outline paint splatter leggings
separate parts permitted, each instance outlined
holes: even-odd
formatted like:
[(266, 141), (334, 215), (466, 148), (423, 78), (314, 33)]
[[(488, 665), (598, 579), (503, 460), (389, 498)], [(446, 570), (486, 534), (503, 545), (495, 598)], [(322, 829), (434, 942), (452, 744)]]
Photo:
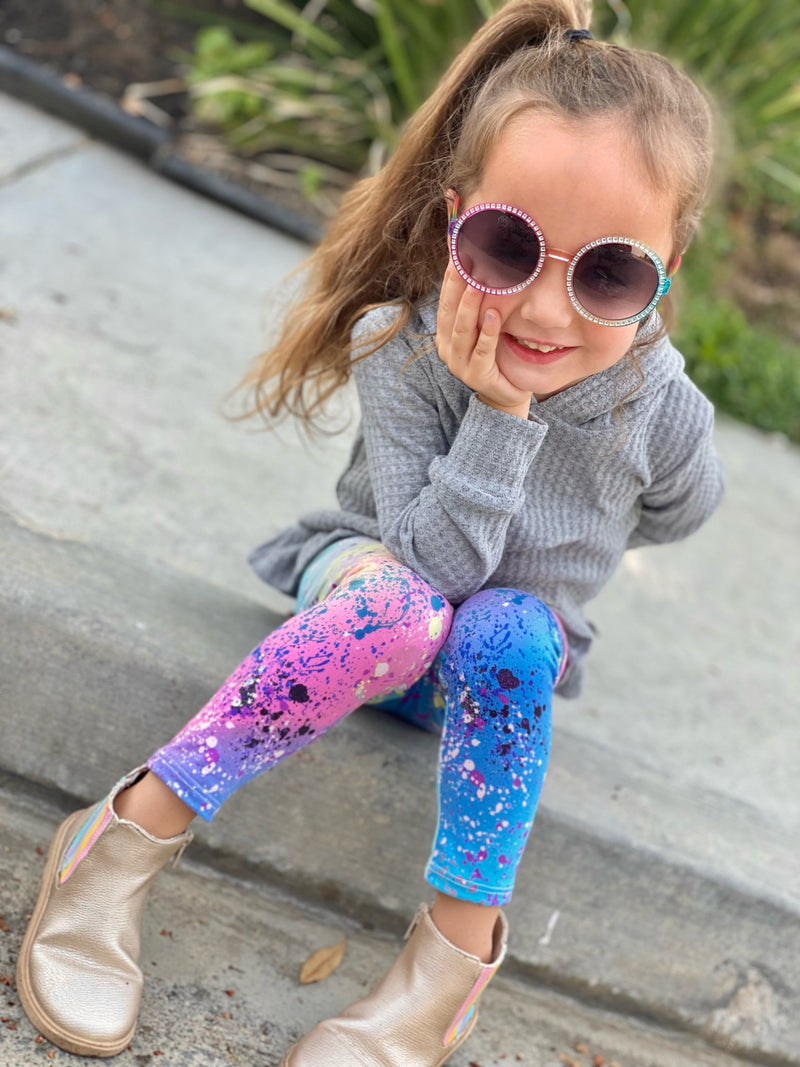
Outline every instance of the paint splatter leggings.
[(236, 788), (313, 740), (361, 704), (371, 703), (442, 735), (438, 771), (439, 820), (425, 879), (436, 889), (459, 898), (487, 904), (505, 904), (511, 897), (516, 870), (529, 834), (546, 769), (550, 744), (552, 694), (565, 658), (565, 641), (559, 620), (547, 606), (529, 594), (511, 589), (485, 589), (455, 609), (417, 574), (394, 559), (381, 544), (358, 536), (331, 545), (305, 570), (298, 597), (298, 613), (269, 635), (241, 664), (208, 703), (149, 763), (149, 767), (189, 806), (208, 821)]

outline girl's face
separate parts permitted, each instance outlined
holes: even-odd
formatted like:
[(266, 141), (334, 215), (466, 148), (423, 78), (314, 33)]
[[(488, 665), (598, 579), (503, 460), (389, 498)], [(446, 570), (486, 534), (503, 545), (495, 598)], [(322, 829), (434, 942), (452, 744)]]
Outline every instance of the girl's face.
[[(488, 156), (479, 185), (460, 203), (460, 212), (480, 203), (497, 202), (520, 208), (534, 219), (542, 230), (548, 249), (566, 253), (569, 258), (590, 241), (607, 236), (631, 237), (651, 247), (668, 267), (672, 252), (672, 203), (653, 189), (638, 163), (625, 133), (612, 120), (602, 117), (572, 122), (531, 110), (510, 121)], [(497, 367), (512, 384), (542, 400), (616, 363), (632, 347), (638, 324), (621, 327), (601, 326), (583, 317), (570, 302), (566, 286), (567, 262), (547, 257), (539, 276), (521, 292), (504, 296), (484, 295), (481, 313), (493, 307), (501, 317), (501, 333), (496, 352)]]

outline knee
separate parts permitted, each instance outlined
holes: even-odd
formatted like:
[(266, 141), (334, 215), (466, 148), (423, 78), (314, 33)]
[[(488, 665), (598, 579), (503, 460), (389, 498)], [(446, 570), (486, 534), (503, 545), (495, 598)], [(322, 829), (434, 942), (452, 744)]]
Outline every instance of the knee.
[(555, 685), (564, 649), (561, 630), (551, 609), (538, 598), (523, 591), (507, 588), (495, 588), (481, 591), (461, 604), (455, 611), (449, 635), (443, 650), (448, 672), (455, 671), (468, 676), (477, 672), (484, 677), (487, 671), (512, 685), (520, 684), (519, 671), (523, 671), (526, 678), (537, 678), (540, 683)]
[(453, 607), (434, 587), (414, 571), (392, 558), (367, 558), (343, 578), (339, 587), (331, 598), (348, 602), (352, 622), (352, 632), (358, 641), (380, 632), (394, 644), (425, 647), (426, 662), (436, 655), (449, 635), (453, 618)]

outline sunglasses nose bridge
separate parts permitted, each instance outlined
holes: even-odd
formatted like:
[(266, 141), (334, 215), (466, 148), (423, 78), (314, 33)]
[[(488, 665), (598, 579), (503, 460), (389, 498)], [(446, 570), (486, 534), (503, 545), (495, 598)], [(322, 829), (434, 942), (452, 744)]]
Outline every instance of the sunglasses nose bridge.
[(572, 257), (562, 250), (546, 248), (543, 253), (544, 258), (552, 258), (566, 263), (570, 263), (573, 257)]

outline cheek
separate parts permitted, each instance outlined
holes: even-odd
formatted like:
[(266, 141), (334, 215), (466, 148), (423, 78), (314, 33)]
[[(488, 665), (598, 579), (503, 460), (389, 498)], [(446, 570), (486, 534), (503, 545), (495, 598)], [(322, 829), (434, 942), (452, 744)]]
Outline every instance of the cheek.
[(481, 315), (489, 308), (491, 308), (498, 312), (501, 318), (501, 327), (505, 329), (505, 323), (523, 301), (525, 293), (502, 296), (484, 294), (481, 305)]
[(602, 326), (585, 320), (586, 324), (585, 336), (587, 345), (597, 363), (597, 369), (611, 366), (622, 358), (634, 343), (637, 332), (637, 324), (625, 327), (614, 327)]

